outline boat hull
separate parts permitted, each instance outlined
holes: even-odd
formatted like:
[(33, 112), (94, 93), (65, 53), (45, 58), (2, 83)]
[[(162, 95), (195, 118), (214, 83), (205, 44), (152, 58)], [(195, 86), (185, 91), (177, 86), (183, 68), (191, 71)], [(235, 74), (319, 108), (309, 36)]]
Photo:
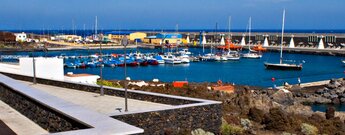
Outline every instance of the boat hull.
[(302, 66), (300, 65), (294, 65), (280, 64), (264, 63), (264, 64), (266, 68), (266, 69), (275, 70), (302, 70)]

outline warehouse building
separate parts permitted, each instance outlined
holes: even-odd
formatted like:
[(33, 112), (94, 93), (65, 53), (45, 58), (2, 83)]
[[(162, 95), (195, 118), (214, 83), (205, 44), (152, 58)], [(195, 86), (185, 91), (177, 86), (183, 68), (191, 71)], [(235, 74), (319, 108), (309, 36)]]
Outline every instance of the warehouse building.
[(160, 33), (154, 36), (149, 36), (144, 39), (145, 44), (146, 43), (153, 44), (178, 44), (182, 43), (182, 35), (178, 33)]

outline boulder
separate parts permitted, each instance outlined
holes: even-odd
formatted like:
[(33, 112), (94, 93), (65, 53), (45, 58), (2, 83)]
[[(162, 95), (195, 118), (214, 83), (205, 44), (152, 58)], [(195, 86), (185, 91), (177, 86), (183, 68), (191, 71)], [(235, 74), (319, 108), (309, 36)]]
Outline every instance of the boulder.
[(337, 80), (334, 79), (331, 79), (330, 83), (325, 86), (328, 88), (333, 89), (338, 87), (341, 86), (341, 82), (340, 84)]
[(337, 91), (333, 90), (331, 91), (330, 92), (331, 96), (332, 95), (336, 94), (336, 92)]
[(336, 98), (338, 98), (338, 95), (336, 94), (334, 94), (330, 96), (331, 99)]
[(322, 97), (316, 97), (316, 99), (314, 101), (315, 103), (320, 104), (327, 104), (332, 102), (332, 100)]
[(340, 102), (343, 104), (345, 104), (345, 98), (340, 98)]
[(329, 93), (325, 93), (322, 95), (326, 98), (328, 98), (332, 95)]
[(336, 88), (335, 90), (337, 94), (343, 94), (345, 91), (345, 87), (343, 86)]
[(318, 90), (314, 93), (319, 94), (321, 95), (325, 93), (325, 90), (324, 89), (320, 89)]
[(332, 101), (333, 104), (340, 104), (340, 102), (339, 98), (333, 98)]
[(280, 89), (282, 90), (279, 90), (270, 97), (274, 100), (272, 101), (274, 101), (281, 104), (285, 105), (289, 105), (293, 104), (294, 100), (293, 98), (293, 94), (289, 91), (285, 89)]

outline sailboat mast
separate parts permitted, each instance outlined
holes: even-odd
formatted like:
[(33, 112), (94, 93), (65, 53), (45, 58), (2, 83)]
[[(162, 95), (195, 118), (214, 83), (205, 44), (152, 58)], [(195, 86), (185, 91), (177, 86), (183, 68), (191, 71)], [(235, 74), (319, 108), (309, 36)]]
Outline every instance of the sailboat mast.
[(95, 40), (97, 36), (97, 24), (98, 26), (97, 22), (98, 24), (97, 19), (97, 15), (95, 18)]
[(285, 21), (285, 10), (284, 8), (283, 14), (282, 29), (281, 41), (280, 50), (280, 64), (282, 64), (283, 58), (283, 41), (284, 35)]
[(249, 46), (249, 50), (250, 50), (250, 46), (251, 34), (251, 16), (249, 19), (249, 29), (248, 27), (249, 31), (249, 38), (248, 42)]
[(228, 39), (230, 40), (231, 37), (230, 37), (231, 23), (231, 16), (229, 16), (228, 29)]

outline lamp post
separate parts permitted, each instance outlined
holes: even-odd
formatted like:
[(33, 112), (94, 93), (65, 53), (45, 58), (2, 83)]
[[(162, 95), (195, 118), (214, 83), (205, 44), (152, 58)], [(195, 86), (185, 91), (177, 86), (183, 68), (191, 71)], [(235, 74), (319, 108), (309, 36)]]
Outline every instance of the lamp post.
[(99, 37), (101, 38), (100, 43), (100, 49), (99, 47), (100, 51), (100, 56), (99, 60), (100, 66), (100, 96), (104, 96), (103, 80), (102, 65), (103, 61), (102, 50), (102, 45), (103, 37)]
[(36, 78), (36, 69), (35, 62), (34, 49), (35, 49), (34, 47), (32, 51), (32, 55), (33, 69), (33, 84), (36, 84), (37, 83)]
[(128, 40), (126, 36), (125, 35), (121, 41), (121, 43), (124, 47), (124, 76), (125, 82), (124, 80), (125, 88), (125, 112), (129, 111), (128, 110), (127, 94), (127, 73), (126, 58), (126, 47), (128, 44)]

